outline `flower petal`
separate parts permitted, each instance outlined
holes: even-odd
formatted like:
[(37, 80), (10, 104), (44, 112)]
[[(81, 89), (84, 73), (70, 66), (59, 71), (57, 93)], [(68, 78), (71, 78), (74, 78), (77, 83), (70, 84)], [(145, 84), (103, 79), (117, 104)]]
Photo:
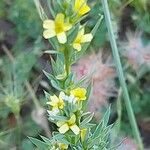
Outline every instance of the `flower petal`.
[(86, 34), (82, 36), (81, 43), (90, 42), (91, 42), (92, 38), (93, 40), (93, 35), (89, 33), (90, 34)]
[(60, 32), (62, 33), (57, 34), (58, 41), (62, 44), (66, 43), (67, 42), (67, 38), (65, 32)]
[(87, 5), (83, 5), (85, 6), (81, 7), (80, 11), (79, 9), (79, 14), (82, 15), (83, 15), (90, 11), (90, 7)]
[(55, 23), (56, 27), (58, 24), (59, 26), (64, 24), (64, 14), (60, 13), (58, 14), (57, 15), (55, 21)]
[(58, 127), (60, 127), (65, 124), (65, 121), (59, 121), (56, 123)]
[(90, 11), (90, 7), (87, 5), (85, 0), (75, 0), (75, 7), (74, 8), (75, 10), (78, 14), (79, 15), (81, 16)]
[(43, 33), (43, 37), (46, 39), (48, 39), (54, 37), (56, 34), (54, 30), (45, 30)]
[(51, 96), (50, 97), (51, 101), (55, 103), (58, 103), (59, 101), (58, 97), (55, 95)]
[(77, 51), (81, 51), (81, 44), (75, 43), (73, 44), (73, 48), (77, 50)]
[(53, 101), (48, 102), (46, 103), (54, 107), (57, 106), (57, 103)]
[(44, 20), (43, 24), (43, 28), (46, 29), (51, 29), (49, 28), (53, 29), (52, 28), (54, 29), (55, 28), (55, 24), (53, 20)]
[(63, 125), (58, 129), (61, 134), (62, 134), (66, 133), (69, 129), (69, 127), (67, 123), (66, 123)]
[(59, 99), (65, 99), (65, 95), (66, 96), (64, 92), (61, 91), (59, 95)]
[(70, 125), (70, 129), (74, 132), (74, 134), (78, 135), (80, 131), (79, 127), (75, 124), (71, 126)]
[(76, 115), (75, 117), (74, 113), (68, 121), (69, 126), (70, 125), (74, 124), (76, 120)]

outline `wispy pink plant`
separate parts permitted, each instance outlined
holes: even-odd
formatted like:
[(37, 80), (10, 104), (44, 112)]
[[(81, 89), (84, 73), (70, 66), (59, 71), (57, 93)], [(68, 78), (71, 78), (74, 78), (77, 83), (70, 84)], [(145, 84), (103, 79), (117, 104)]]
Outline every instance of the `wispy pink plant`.
[(118, 150), (138, 150), (137, 146), (131, 138), (126, 138), (123, 142), (117, 149)]
[(150, 66), (150, 44), (149, 44), (145, 46), (142, 41), (142, 32), (138, 31), (134, 33), (133, 33), (130, 31), (128, 31), (126, 35), (127, 35), (127, 40), (123, 42), (121, 42), (121, 48), (123, 51), (123, 55), (127, 58), (128, 62), (133, 68), (134, 70), (138, 71), (138, 70), (142, 65), (146, 65)]
[(116, 93), (115, 95), (117, 88), (116, 90), (114, 79), (116, 75), (116, 73), (112, 62), (111, 57), (108, 57), (104, 64), (102, 57), (102, 53), (100, 52), (97, 54), (94, 53), (86, 56), (80, 60), (79, 61), (74, 67), (73, 65), (73, 71), (76, 73), (77, 79), (78, 80), (85, 76), (86, 75), (88, 75), (92, 77), (93, 85), (93, 90), (90, 98), (89, 105), (89, 110), (93, 112), (95, 112), (95, 117), (98, 119), (100, 117), (100, 113), (102, 106), (107, 106), (108, 102), (108, 98), (116, 96)]

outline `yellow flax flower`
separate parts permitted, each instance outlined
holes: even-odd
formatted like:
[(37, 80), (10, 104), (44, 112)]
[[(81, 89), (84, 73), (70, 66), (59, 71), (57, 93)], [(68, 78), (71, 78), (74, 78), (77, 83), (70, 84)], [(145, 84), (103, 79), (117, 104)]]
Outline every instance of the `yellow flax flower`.
[(63, 134), (70, 130), (72, 130), (74, 134), (78, 135), (80, 133), (80, 129), (79, 128), (76, 124), (76, 116), (73, 114), (69, 120), (65, 121), (61, 121), (57, 122), (57, 126), (60, 128), (58, 129), (61, 134)]
[(58, 144), (60, 149), (63, 150), (67, 150), (68, 149), (68, 145), (63, 143), (60, 143)]
[(81, 88), (79, 87), (70, 91), (70, 94), (74, 96), (77, 101), (81, 101), (86, 100), (86, 92), (87, 92), (85, 88)]
[(84, 15), (85, 14), (90, 11), (90, 7), (87, 5), (86, 0), (75, 0), (75, 2), (74, 11), (80, 16)]
[(56, 16), (55, 20), (51, 20), (49, 19), (44, 21), (43, 24), (43, 28), (45, 29), (43, 33), (44, 38), (47, 39), (51, 38), (55, 36), (57, 36), (58, 41), (62, 44), (66, 43), (67, 41), (66, 30), (67, 32), (70, 28), (71, 30), (72, 25), (69, 23), (65, 23), (65, 19), (64, 21), (65, 17), (64, 14), (60, 13)]
[(76, 38), (74, 42), (73, 43), (73, 48), (79, 51), (81, 50), (81, 46), (83, 43), (90, 42), (91, 41), (93, 37), (91, 33), (87, 34), (84, 34), (85, 31), (83, 27), (78, 33)]
[(62, 94), (61, 91), (58, 98), (56, 95), (50, 96), (50, 100), (52, 101), (48, 102), (46, 103), (52, 106), (52, 110), (63, 109), (64, 107), (64, 102), (61, 97)]

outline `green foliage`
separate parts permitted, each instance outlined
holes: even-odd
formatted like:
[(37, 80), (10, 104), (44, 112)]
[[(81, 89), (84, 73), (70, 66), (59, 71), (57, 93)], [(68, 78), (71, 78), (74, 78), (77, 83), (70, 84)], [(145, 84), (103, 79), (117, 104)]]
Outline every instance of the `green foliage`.
[[(92, 150), (104, 149), (106, 150), (109, 146), (109, 135), (112, 125), (108, 125), (108, 122), (110, 114), (110, 108), (109, 108), (101, 122), (94, 128), (96, 125), (92, 123), (92, 121), (94, 114), (85, 111), (88, 103), (88, 99), (90, 99), (90, 95), (92, 87), (91, 82), (84, 86), (84, 81), (89, 80), (88, 77), (84, 77), (83, 79), (76, 81), (75, 76), (71, 70), (72, 65), (82, 56), (90, 45), (91, 40), (81, 42), (83, 37), (86, 36), (86, 38), (93, 36), (95, 36), (96, 32), (97, 32), (103, 17), (99, 15), (100, 16), (97, 22), (93, 28), (90, 34), (81, 33), (82, 29), (85, 28), (86, 24), (82, 24), (81, 21), (84, 17), (85, 13), (81, 15), (76, 12), (74, 6), (74, 1), (69, 3), (69, 1), (51, 1), (51, 4), (49, 1), (49, 8), (55, 22), (54, 23), (55, 28), (53, 29), (56, 33), (56, 37), (49, 37), (48, 40), (52, 46), (56, 50), (49, 50), (45, 53), (55, 54), (54, 60), (51, 56), (51, 73), (44, 71), (44, 73), (50, 81), (53, 88), (55, 88), (58, 94), (54, 94), (52, 91), (48, 92), (45, 91), (45, 95), (49, 106), (47, 112), (48, 112), (49, 120), (55, 124), (58, 128), (58, 132), (52, 132), (53, 136), (49, 139), (41, 136), (42, 140), (34, 138), (29, 139), (40, 149), (78, 149)], [(67, 21), (67, 23), (73, 25), (72, 28), (66, 31), (63, 31), (66, 37), (60, 37), (66, 39), (63, 43), (59, 38), (59, 33), (57, 33), (57, 24), (59, 29), (64, 29), (65, 25), (64, 21)], [(35, 1), (38, 11), (42, 20), (46, 15), (47, 16), (39, 1)], [(56, 22), (58, 18), (58, 13), (62, 13), (65, 14), (64, 17), (59, 20), (59, 26)], [(81, 48), (81, 50), (74, 47), (76, 40)], [(43, 26), (46, 27), (48, 22), (44, 20)], [(44, 33), (48, 31), (49, 29), (45, 29)], [(82, 3), (78, 1), (79, 5)], [(86, 7), (89, 6), (85, 3)]]
[[(78, 139), (80, 138), (74, 139), (75, 138), (74, 136), (70, 136), (64, 135), (58, 133), (51, 138), (52, 139), (48, 139), (46, 138), (41, 136), (42, 140), (43, 141), (33, 138), (29, 138), (37, 147), (37, 148), (41, 149), (42, 148), (46, 149), (50, 148), (52, 149), (54, 141), (55, 142), (69, 144), (70, 144), (69, 148), (70, 150), (75, 149), (80, 150), (97, 150), (102, 149), (100, 150), (105, 150), (109, 149), (108, 143), (109, 139), (109, 135), (112, 128), (112, 125), (109, 125), (108, 127), (108, 122), (110, 114), (110, 108), (108, 108), (108, 109), (104, 115), (104, 116), (100, 122), (92, 132), (92, 130), (87, 133), (85, 139), (83, 143)], [(89, 124), (89, 123), (93, 117), (93, 115), (91, 115), (83, 119), (83, 120), (81, 124), (85, 125), (83, 127), (83, 128), (87, 127)], [(90, 124), (93, 125), (89, 127), (91, 127), (94, 125)], [(86, 115), (88, 115), (87, 113)], [(111, 150), (111, 147), (110, 148)]]
[(28, 40), (28, 38), (30, 38), (36, 40), (37, 38), (41, 33), (41, 25), (39, 21), (40, 21), (36, 12), (36, 7), (35, 9), (34, 3), (33, 1), (15, 0), (16, 1), (12, 1), (10, 5), (12, 5), (11, 6), (8, 12), (8, 19), (10, 19), (16, 26), (15, 32), (19, 33), (18, 34), (18, 39), (22, 41), (23, 40)]

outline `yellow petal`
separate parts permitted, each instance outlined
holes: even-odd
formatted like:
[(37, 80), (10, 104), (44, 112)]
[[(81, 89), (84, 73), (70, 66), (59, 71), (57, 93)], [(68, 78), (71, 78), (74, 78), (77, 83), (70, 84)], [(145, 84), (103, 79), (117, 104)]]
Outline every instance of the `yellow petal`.
[(79, 0), (75, 0), (75, 9), (78, 10), (81, 6), (80, 2), (82, 1)]
[(54, 107), (58, 105), (56, 104), (58, 103), (51, 101), (49, 102), (48, 103), (48, 104)]
[(62, 44), (66, 43), (67, 42), (67, 38), (65, 32), (60, 32), (62, 33), (57, 34), (58, 41)]
[(45, 20), (43, 23), (43, 27), (44, 29), (48, 29), (53, 28), (54, 30), (55, 24), (53, 20)]
[(62, 134), (66, 133), (69, 129), (69, 127), (67, 123), (66, 123), (63, 125), (58, 129), (61, 134)]
[(90, 7), (87, 5), (85, 0), (75, 0), (75, 9), (74, 7), (75, 10), (78, 14), (79, 15), (81, 16), (90, 11)]
[(76, 115), (75, 117), (74, 113), (68, 121), (69, 126), (70, 125), (74, 124), (76, 120)]
[(59, 121), (56, 123), (58, 127), (60, 127), (65, 124), (65, 121)]
[(57, 15), (55, 21), (55, 25), (57, 26), (58, 25), (59, 26), (64, 24), (64, 14), (60, 13), (58, 14)]
[(57, 96), (55, 95), (51, 96), (50, 97), (51, 101), (57, 103), (59, 102), (59, 100)]
[(65, 121), (59, 121), (56, 123), (58, 127), (60, 127), (65, 124)]
[(73, 44), (73, 48), (77, 50), (77, 51), (81, 51), (81, 44), (75, 43)]
[(78, 135), (80, 131), (79, 127), (75, 124), (71, 126), (70, 125), (70, 129), (74, 132), (74, 134)]
[(81, 43), (90, 42), (91, 42), (92, 38), (93, 38), (92, 34), (86, 34), (82, 36)]
[(90, 7), (88, 5), (84, 5), (79, 11), (79, 14), (82, 15), (83, 15), (90, 11)]
[(45, 30), (43, 33), (43, 37), (46, 39), (48, 39), (54, 37), (56, 34), (54, 30)]

